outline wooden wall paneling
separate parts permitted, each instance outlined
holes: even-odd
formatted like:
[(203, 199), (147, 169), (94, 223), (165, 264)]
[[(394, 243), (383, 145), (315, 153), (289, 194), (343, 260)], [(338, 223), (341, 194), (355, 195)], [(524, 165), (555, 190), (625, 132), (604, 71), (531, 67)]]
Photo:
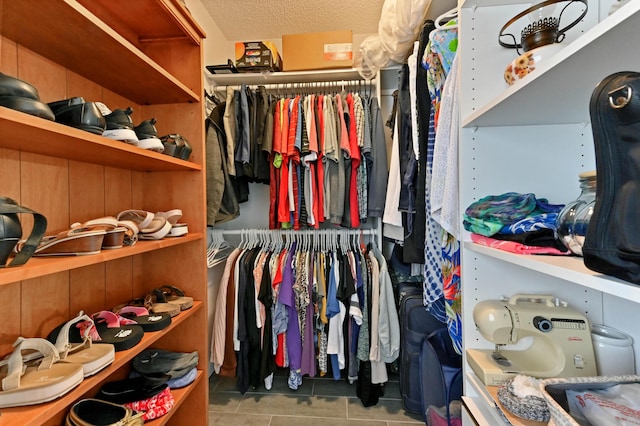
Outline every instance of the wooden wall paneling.
[[(201, 280), (202, 272), (206, 267), (205, 260), (206, 249), (201, 241), (194, 242), (165, 249), (157, 253), (146, 253), (135, 257), (140, 263), (140, 268), (134, 268), (135, 277), (134, 281), (143, 285), (143, 289), (149, 290), (164, 285), (173, 285), (182, 289), (187, 293), (198, 292), (194, 294), (185, 294), (197, 300), (207, 300), (206, 288), (198, 288), (192, 291), (186, 290), (192, 287), (191, 283)], [(194, 263), (194, 266), (189, 268), (180, 267), (185, 258)]]
[(70, 215), (71, 223), (78, 222), (82, 223), (89, 220), (105, 216), (105, 190), (104, 167), (100, 165), (73, 161), (69, 161), (69, 197)]
[(133, 271), (132, 270), (132, 257), (128, 257), (119, 259), (106, 263), (105, 268), (106, 275), (105, 276), (105, 306), (112, 307), (122, 303), (126, 303), (140, 295), (134, 293), (132, 282)]
[(120, 212), (132, 208), (132, 193), (131, 171), (112, 167), (104, 167), (106, 187), (105, 185), (105, 206), (107, 215), (117, 216)]
[(2, 36), (2, 42), (0, 52), (0, 71), (6, 74), (13, 76), (17, 76), (18, 71), (17, 60), (17, 44), (13, 41)]
[(36, 87), (40, 98), (44, 102), (49, 102), (62, 99), (66, 96), (66, 69), (63, 67), (19, 45), (17, 52), (18, 58), (18, 73), (17, 77)]
[(95, 102), (102, 101), (103, 97), (103, 88), (96, 83), (68, 69), (66, 73), (67, 81), (67, 93), (65, 94), (65, 98), (70, 98), (80, 96), (84, 98), (88, 102)]
[(70, 305), (69, 272), (66, 271), (37, 278), (22, 281), (21, 308), (21, 334), (26, 337), (46, 337), (51, 330), (64, 321), (68, 320), (71, 314)]
[[(44, 215), (47, 219), (47, 235), (52, 235), (69, 228), (70, 223), (68, 184), (69, 177), (68, 160), (23, 152), (21, 156), (21, 164), (20, 177), (22, 194), (21, 199), (23, 204)], [(32, 218), (25, 217), (25, 223), (32, 224)], [(46, 143), (46, 141), (37, 141), (36, 143)]]
[(0, 329), (0, 357), (12, 351), (12, 344), (21, 333), (22, 328), (21, 319), (21, 283), (17, 282), (8, 285), (0, 286), (0, 306), (5, 320), (3, 325)]
[(71, 296), (71, 301), (70, 306), (72, 315), (81, 310), (90, 315), (96, 312), (107, 308), (105, 303), (106, 295), (106, 269), (105, 264), (98, 264), (75, 269), (69, 271), (70, 277), (69, 289)]
[[(156, 42), (152, 41), (144, 44), (142, 48), (143, 52), (160, 64), (170, 73), (177, 78), (198, 95), (202, 96), (201, 86), (202, 74), (200, 68), (201, 60), (199, 51), (189, 50), (184, 49), (186, 42), (180, 41), (161, 41)], [(198, 69), (198, 73), (193, 71)]]
[(19, 178), (20, 174), (20, 153), (17, 151), (6, 149), (0, 149), (0, 163), (3, 177), (0, 181), (0, 196), (9, 197), (20, 203), (21, 201), (21, 182)]

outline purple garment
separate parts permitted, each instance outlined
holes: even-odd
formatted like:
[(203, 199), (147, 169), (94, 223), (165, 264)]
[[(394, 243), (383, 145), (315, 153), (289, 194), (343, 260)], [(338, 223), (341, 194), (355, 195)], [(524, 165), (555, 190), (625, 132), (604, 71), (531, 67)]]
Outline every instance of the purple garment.
[(287, 307), (289, 314), (289, 321), (286, 333), (286, 345), (288, 353), (289, 363), (290, 370), (299, 370), (301, 366), (302, 349), (301, 342), (301, 337), (297, 312), (295, 302), (295, 294), (293, 290), (293, 286), (295, 282), (294, 266), (294, 262), (296, 250), (296, 244), (295, 241), (287, 254), (286, 260), (283, 269), (283, 277), (278, 300)]
[(305, 336), (302, 348), (302, 357), (301, 374), (303, 375), (307, 374), (310, 377), (316, 377), (316, 355), (314, 341), (314, 307), (312, 294), (314, 294), (313, 281), (314, 252), (310, 253), (307, 271), (298, 271), (301, 272), (307, 272), (308, 280), (308, 291), (312, 301), (306, 306), (305, 329)]

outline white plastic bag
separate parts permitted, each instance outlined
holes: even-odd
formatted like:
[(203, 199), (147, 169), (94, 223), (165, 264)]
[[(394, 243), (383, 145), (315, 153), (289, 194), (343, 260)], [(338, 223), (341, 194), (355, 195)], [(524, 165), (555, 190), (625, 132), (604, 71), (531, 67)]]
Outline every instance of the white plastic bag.
[(367, 37), (361, 44), (356, 54), (354, 64), (363, 78), (370, 79), (374, 77), (380, 69), (386, 66), (391, 62), (404, 63), (411, 52), (414, 42), (417, 38), (425, 20), (432, 0), (385, 0), (381, 13), (378, 29), (378, 34)]
[(567, 390), (566, 393), (571, 415), (582, 425), (613, 426), (631, 426), (640, 424), (640, 382), (615, 385), (605, 389), (580, 391)]

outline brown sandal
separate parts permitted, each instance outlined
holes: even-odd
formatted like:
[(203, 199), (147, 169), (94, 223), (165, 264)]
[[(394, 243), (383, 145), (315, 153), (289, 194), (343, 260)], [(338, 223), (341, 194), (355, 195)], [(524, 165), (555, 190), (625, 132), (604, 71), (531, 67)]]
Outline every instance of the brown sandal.
[(163, 285), (158, 290), (162, 292), (165, 298), (168, 303), (173, 303), (179, 305), (181, 310), (185, 310), (190, 309), (193, 305), (193, 298), (185, 295), (182, 290), (174, 286), (168, 285)]

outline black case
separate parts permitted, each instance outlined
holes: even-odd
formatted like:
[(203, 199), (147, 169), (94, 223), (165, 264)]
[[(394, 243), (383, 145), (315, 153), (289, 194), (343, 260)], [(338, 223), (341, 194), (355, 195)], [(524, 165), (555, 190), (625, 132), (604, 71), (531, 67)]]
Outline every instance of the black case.
[(625, 71), (609, 75), (600, 82), (592, 94), (589, 107), (595, 149), (597, 178), (596, 199), (593, 214), (590, 220), (583, 248), (584, 263), (589, 269), (619, 278), (640, 285), (640, 73)]
[(423, 404), (422, 381), (420, 373), (420, 356), (423, 340), (436, 330), (446, 328), (446, 324), (439, 321), (423, 306), (422, 283), (405, 282), (398, 284), (400, 321), (401, 332), (400, 339), (399, 386), (404, 407), (408, 412), (425, 415), (422, 409)]

